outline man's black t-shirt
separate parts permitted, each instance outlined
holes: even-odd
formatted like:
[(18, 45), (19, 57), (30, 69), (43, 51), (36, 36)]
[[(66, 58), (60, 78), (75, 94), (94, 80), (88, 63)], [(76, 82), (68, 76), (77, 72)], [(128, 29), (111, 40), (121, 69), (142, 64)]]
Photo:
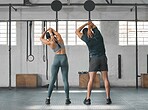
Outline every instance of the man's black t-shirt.
[(87, 44), (89, 51), (89, 55), (92, 56), (99, 56), (97, 57), (104, 55), (105, 55), (105, 48), (103, 38), (100, 32), (97, 27), (96, 27), (92, 29), (94, 33), (92, 38), (88, 38), (88, 36), (83, 34), (81, 39)]

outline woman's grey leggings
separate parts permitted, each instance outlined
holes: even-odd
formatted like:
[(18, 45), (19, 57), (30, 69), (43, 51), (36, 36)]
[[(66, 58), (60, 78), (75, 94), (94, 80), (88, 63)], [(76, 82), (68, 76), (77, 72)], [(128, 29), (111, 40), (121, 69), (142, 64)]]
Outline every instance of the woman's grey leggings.
[(48, 96), (50, 99), (53, 90), (55, 81), (56, 81), (58, 72), (60, 67), (61, 67), (62, 76), (64, 84), (64, 89), (66, 94), (66, 98), (69, 98), (69, 90), (68, 75), (68, 70), (69, 68), (67, 56), (66, 54), (56, 54), (54, 58), (54, 59), (51, 69), (51, 75), (48, 91)]

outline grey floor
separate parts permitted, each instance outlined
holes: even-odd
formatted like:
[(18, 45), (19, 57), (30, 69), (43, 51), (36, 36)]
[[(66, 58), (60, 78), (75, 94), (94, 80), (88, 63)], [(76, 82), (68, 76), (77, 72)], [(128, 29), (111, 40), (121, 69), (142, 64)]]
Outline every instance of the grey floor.
[(70, 91), (70, 96), (72, 103), (69, 105), (65, 105), (65, 95), (63, 90), (54, 90), (51, 99), (51, 104), (49, 105), (45, 105), (45, 99), (47, 95), (47, 89), (45, 88), (27, 89), (13, 88), (10, 90), (6, 88), (0, 88), (0, 110), (148, 110), (148, 89), (142, 88), (137, 89), (133, 88), (111, 88), (111, 96), (113, 103), (110, 105), (106, 105), (105, 102), (105, 92), (103, 88), (102, 88), (99, 90), (93, 90), (91, 98), (92, 102), (92, 104), (88, 106), (84, 105), (83, 103), (84, 97), (85, 99), (86, 92), (83, 88), (83, 90), (77, 89), (78, 90), (72, 89)]

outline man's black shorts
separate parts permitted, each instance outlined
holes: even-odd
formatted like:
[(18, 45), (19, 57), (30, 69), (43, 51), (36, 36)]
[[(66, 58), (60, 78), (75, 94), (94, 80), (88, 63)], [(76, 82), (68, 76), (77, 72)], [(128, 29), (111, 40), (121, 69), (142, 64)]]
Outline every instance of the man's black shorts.
[(93, 56), (89, 58), (89, 72), (93, 72), (102, 71), (108, 71), (108, 68), (107, 59), (106, 55), (101, 56), (97, 57), (99, 56)]

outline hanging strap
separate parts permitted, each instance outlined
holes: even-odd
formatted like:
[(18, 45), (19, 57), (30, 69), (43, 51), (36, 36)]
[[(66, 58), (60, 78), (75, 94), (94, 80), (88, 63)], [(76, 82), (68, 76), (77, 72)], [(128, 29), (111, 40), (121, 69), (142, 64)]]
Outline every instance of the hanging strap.
[(34, 57), (32, 53), (32, 35), (31, 37), (32, 31), (32, 22), (31, 20), (29, 24), (30, 28), (29, 26), (30, 30), (30, 45), (29, 43), (30, 49), (30, 54), (28, 56), (28, 61), (31, 62), (34, 60)]
[[(46, 60), (45, 51), (45, 45), (43, 43), (43, 62), (47, 61)], [(43, 33), (45, 30), (46, 26), (46, 22), (44, 20), (43, 25)]]
[(46, 44), (46, 78), (48, 81), (48, 48)]
[(27, 40), (26, 49), (26, 61), (28, 61), (28, 20), (27, 22), (27, 37), (26, 42)]

